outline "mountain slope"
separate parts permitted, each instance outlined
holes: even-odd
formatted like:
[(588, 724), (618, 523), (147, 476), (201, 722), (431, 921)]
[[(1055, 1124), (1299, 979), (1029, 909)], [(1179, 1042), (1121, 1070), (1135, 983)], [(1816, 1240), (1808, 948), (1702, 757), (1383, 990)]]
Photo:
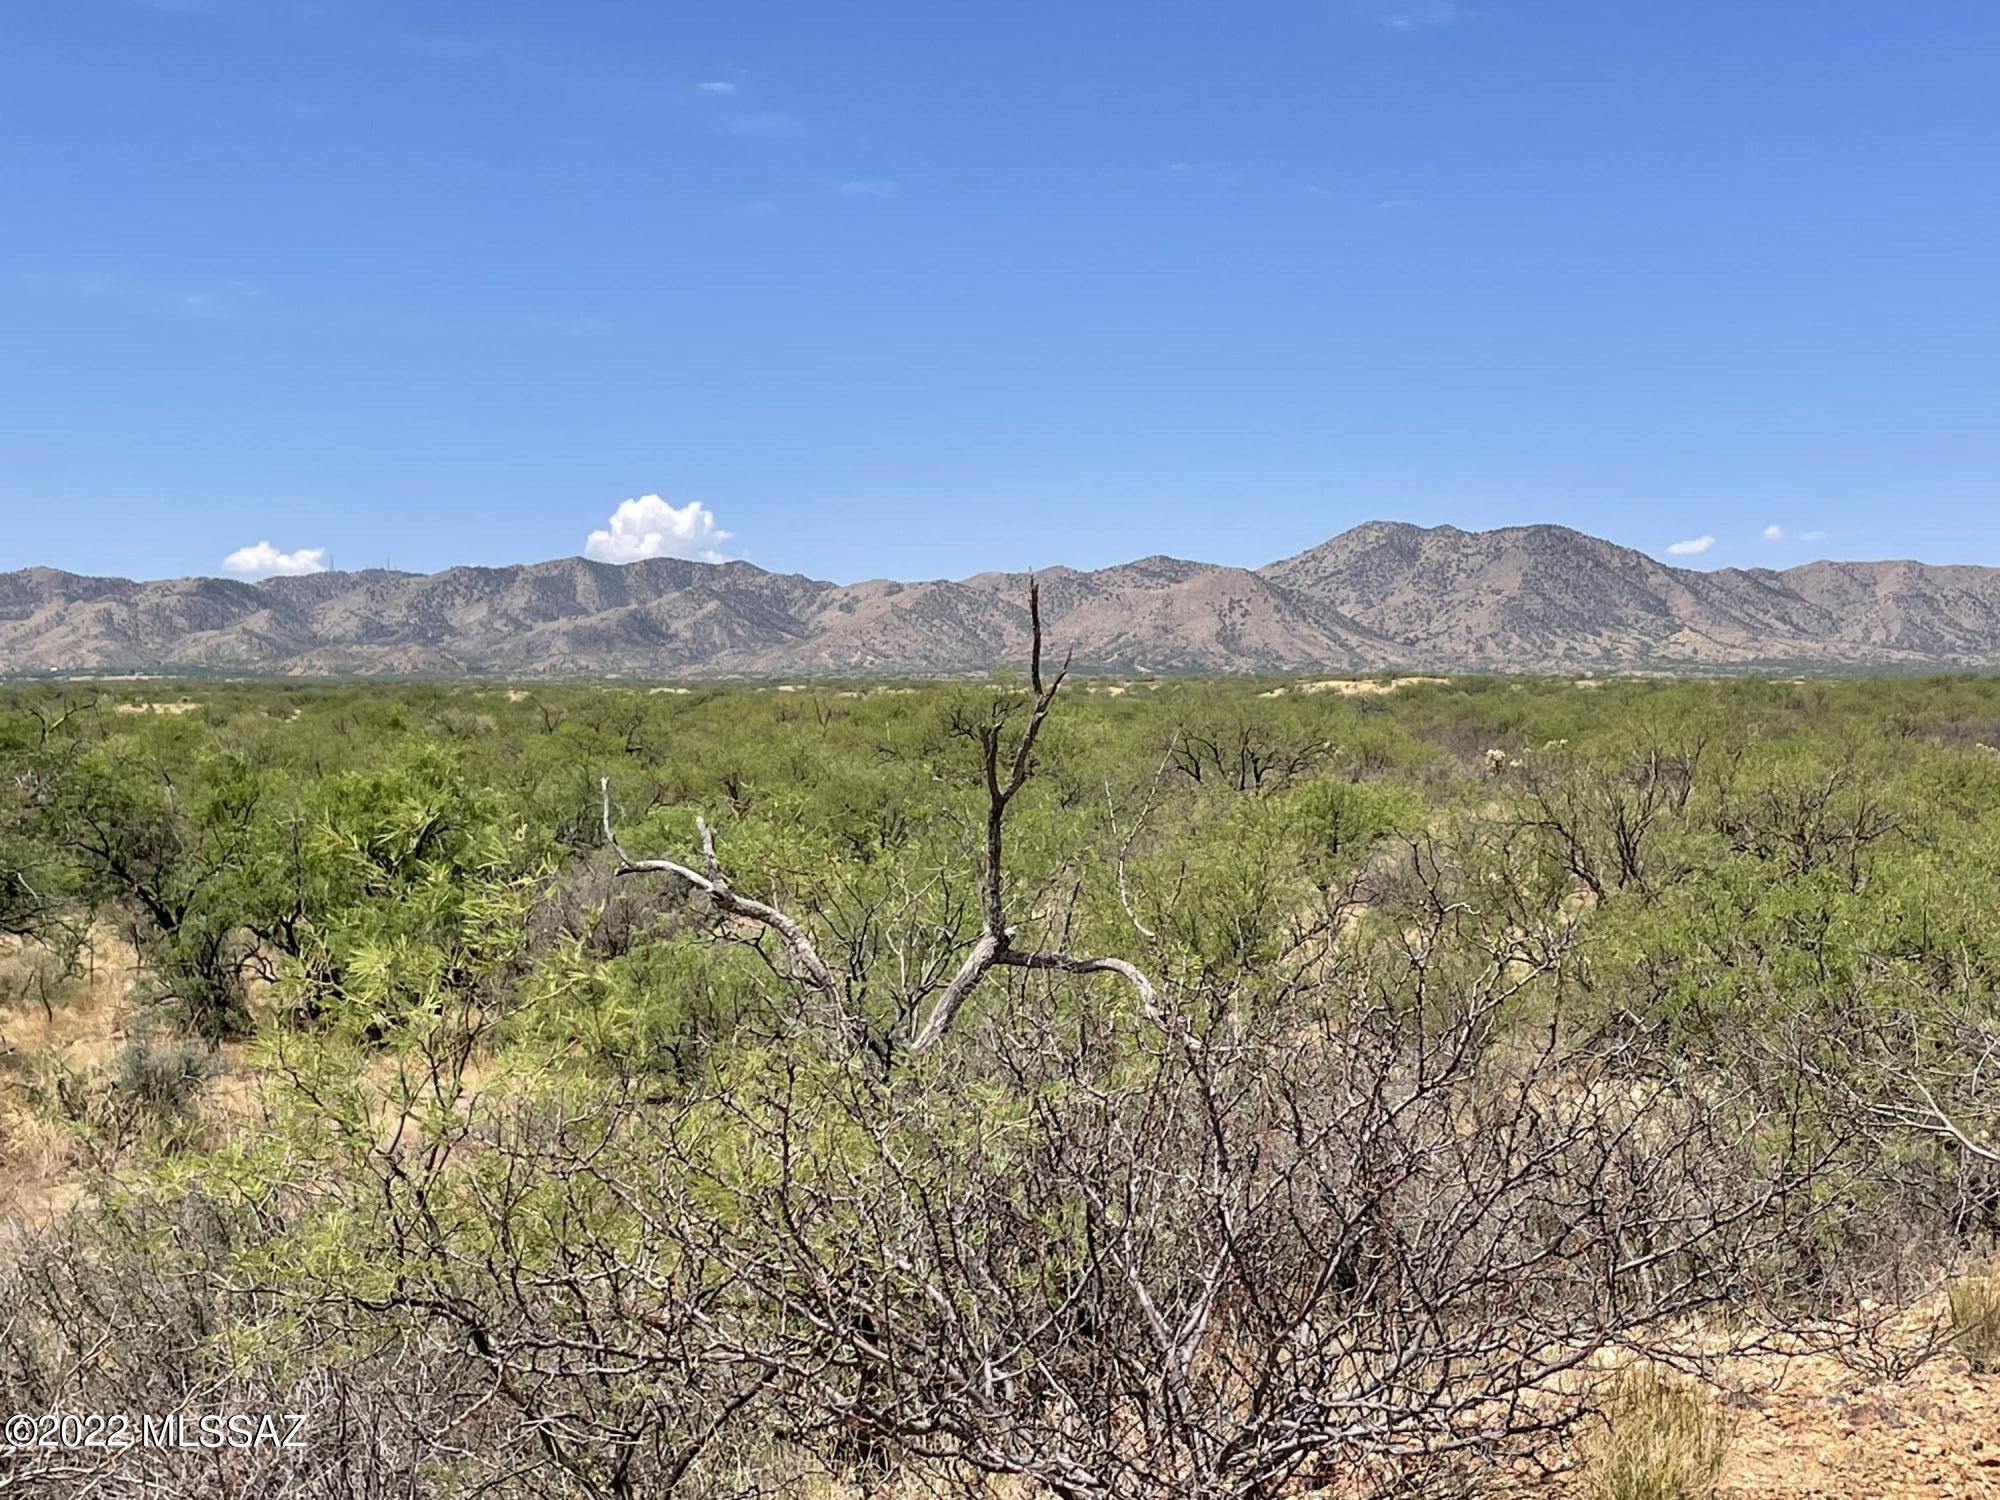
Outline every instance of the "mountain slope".
[(1795, 661), (1847, 666), (2000, 662), (2000, 570), (1897, 563), (1815, 564), (1789, 571), (1676, 569), (1631, 549), (1558, 526), (1527, 526), (1477, 533), (1375, 521), (1260, 570), (1266, 579), (1303, 598), (1338, 606), (1424, 663), (1490, 668), (1662, 668)]
[[(1820, 562), (1788, 570), (1685, 570), (1565, 527), (1525, 526), (1480, 533), (1373, 521), (1256, 572), (1158, 556), (1091, 572), (1057, 567), (1039, 573), (1050, 646), (1085, 670), (1131, 673), (1398, 669), (1577, 670), (1709, 668), (1784, 663), (1836, 666), (2000, 666), (2000, 568)], [(1028, 649), (1027, 574), (984, 573), (960, 580), (835, 584), (734, 562), (710, 565), (663, 558), (618, 566), (571, 558), (524, 566), (454, 568), (432, 575), (373, 570), (246, 583), (211, 578), (137, 583), (36, 568), (0, 575), (0, 673), (167, 671), (643, 676), (967, 673), (1020, 662)]]

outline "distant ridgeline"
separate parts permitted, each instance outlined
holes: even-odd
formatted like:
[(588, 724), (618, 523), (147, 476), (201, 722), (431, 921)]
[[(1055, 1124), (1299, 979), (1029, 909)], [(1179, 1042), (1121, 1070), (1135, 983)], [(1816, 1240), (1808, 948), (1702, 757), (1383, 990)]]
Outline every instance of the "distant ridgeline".
[[(1771, 668), (1934, 670), (2000, 666), (2000, 569), (1901, 562), (1814, 563), (1786, 570), (1685, 570), (1561, 526), (1527, 526), (1480, 533), (1374, 521), (1257, 571), (1156, 557), (1090, 572), (1057, 567), (1039, 573), (1052, 646), (1086, 671), (1128, 673), (1438, 670), (1526, 671), (1690, 671)], [(35, 568), (0, 576), (0, 676), (116, 672), (575, 676), (950, 675), (1020, 662), (1027, 638), (1027, 574), (986, 572), (963, 580), (839, 585), (749, 565), (657, 559), (619, 566), (572, 558), (525, 566), (451, 569), (431, 576), (374, 569), (245, 582), (209, 578), (140, 583)]]

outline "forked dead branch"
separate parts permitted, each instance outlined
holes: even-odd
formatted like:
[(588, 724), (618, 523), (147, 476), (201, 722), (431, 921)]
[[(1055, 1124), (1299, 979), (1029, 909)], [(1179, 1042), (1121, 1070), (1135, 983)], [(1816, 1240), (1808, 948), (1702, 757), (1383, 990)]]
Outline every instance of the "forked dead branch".
[[(1009, 807), (1033, 776), (1035, 746), (1069, 672), (1070, 658), (1045, 682), (1043, 667), (1044, 642), (1037, 582), (1029, 589), (1031, 714), (1008, 754), (1004, 745), (1007, 707), (997, 701), (986, 718), (967, 727), (980, 749), (986, 800), (983, 855), (979, 886), (980, 932), (906, 1043), (910, 1054), (927, 1053), (947, 1034), (973, 990), (996, 968), (1051, 971), (1075, 975), (1113, 974), (1130, 983), (1148, 1017), (1158, 1017), (1156, 988), (1148, 975), (1122, 958), (1081, 956), (1056, 948), (1020, 947), (1008, 918), (1005, 885), (1005, 825)], [(618, 856), (620, 876), (661, 873), (675, 876), (706, 896), (723, 915), (752, 923), (775, 933), (791, 956), (799, 979), (811, 987), (845, 1025), (855, 1007), (802, 923), (774, 905), (747, 897), (732, 888), (704, 817), (695, 818), (707, 873), (666, 858), (635, 859), (624, 850), (614, 832), (609, 777), (600, 779), (604, 839)], [(928, 995), (912, 996), (911, 1014)]]

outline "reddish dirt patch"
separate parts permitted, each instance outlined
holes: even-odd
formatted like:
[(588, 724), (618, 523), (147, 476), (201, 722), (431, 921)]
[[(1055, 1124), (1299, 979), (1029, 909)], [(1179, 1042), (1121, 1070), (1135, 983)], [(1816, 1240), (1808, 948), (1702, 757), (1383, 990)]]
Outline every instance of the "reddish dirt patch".
[(1962, 1358), (1944, 1357), (1902, 1381), (1873, 1380), (1841, 1369), (1831, 1361), (1808, 1359), (1782, 1361), (1788, 1368), (1771, 1372), (1776, 1384), (1760, 1390), (1749, 1384), (1731, 1401), (1740, 1417), (1720, 1493), (1732, 1500), (1801, 1500), (1835, 1497), (2000, 1496), (2000, 1377), (1971, 1374)]

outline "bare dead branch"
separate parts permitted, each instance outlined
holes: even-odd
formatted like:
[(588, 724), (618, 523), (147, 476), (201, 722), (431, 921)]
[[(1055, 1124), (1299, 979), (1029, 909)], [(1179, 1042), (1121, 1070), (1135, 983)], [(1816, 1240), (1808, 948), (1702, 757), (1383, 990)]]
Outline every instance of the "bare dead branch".
[(706, 895), (725, 914), (760, 924), (778, 935), (788, 948), (804, 979), (839, 1013), (845, 1008), (841, 990), (803, 927), (794, 919), (776, 907), (738, 893), (729, 883), (715, 850), (712, 835), (704, 820), (696, 818), (709, 875), (704, 875), (671, 859), (633, 859), (617, 840), (612, 823), (608, 776), (600, 781), (604, 836), (620, 861), (618, 872), (620, 876), (664, 872), (678, 877)]
[(1970, 1134), (1939, 1101), (1932, 1090), (1914, 1069), (1896, 1069), (1893, 1085), (1912, 1097), (1885, 1102), (1868, 1096), (1852, 1086), (1829, 1078), (1822, 1072), (1814, 1070), (1822, 1080), (1831, 1083), (1853, 1106), (1870, 1119), (1950, 1144), (1976, 1160), (2000, 1167), (2000, 1149)]
[(988, 797), (984, 866), (982, 870), (982, 931), (969, 953), (940, 995), (911, 1042), (910, 1052), (920, 1054), (935, 1046), (950, 1027), (969, 994), (994, 967), (1052, 970), (1075, 974), (1115, 973), (1132, 983), (1148, 1016), (1157, 1016), (1154, 986), (1137, 968), (1124, 960), (1080, 958), (1063, 952), (1033, 952), (1016, 948), (1007, 922), (1004, 897), (1004, 822), (1009, 805), (1031, 777), (1034, 746), (1068, 672), (1070, 658), (1045, 686), (1042, 671), (1043, 638), (1038, 584), (1031, 580), (1029, 601), (1031, 622), (1031, 680), (1036, 704), (1015, 748), (1005, 785), (1000, 781), (1001, 724), (997, 716), (978, 730)]
[(31, 704), (27, 706), (27, 711), (37, 722), (39, 728), (38, 741), (43, 746), (77, 714), (99, 710), (101, 700), (94, 697), (86, 702), (63, 701), (61, 711), (52, 717), (38, 706)]

